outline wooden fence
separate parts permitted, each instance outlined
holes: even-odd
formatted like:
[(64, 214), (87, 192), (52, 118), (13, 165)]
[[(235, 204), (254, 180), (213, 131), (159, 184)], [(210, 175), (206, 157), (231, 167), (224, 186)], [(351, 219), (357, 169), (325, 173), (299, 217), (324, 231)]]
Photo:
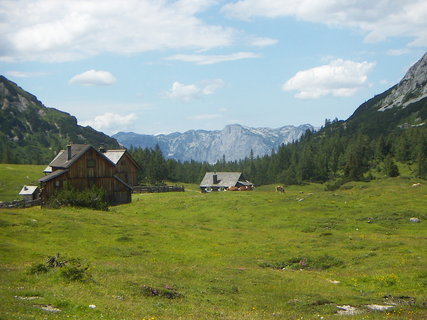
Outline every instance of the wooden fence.
[(41, 204), (41, 200), (39, 199), (30, 201), (20, 200), (15, 200), (7, 202), (0, 202), (0, 208), (24, 208), (29, 207), (36, 206)]
[(184, 192), (184, 186), (134, 186), (133, 189), (133, 193), (151, 193), (170, 192)]

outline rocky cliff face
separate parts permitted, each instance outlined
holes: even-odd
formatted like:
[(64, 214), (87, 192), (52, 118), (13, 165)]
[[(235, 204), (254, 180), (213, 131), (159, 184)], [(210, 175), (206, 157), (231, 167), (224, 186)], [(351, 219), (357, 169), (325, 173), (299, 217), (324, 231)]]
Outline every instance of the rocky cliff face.
[(397, 85), (390, 89), (390, 93), (382, 100), (377, 105), (378, 111), (384, 111), (396, 107), (405, 107), (411, 104), (419, 101), (426, 97), (427, 97), (427, 52), (422, 58), (409, 69), (401, 81)]
[(427, 124), (427, 52), (423, 57), (410, 68), (400, 82), (394, 86), (364, 103), (359, 107), (349, 119), (345, 121), (345, 126), (351, 133), (359, 132), (367, 135), (373, 137), (381, 135), (385, 136), (389, 133), (399, 128), (404, 128), (424, 126)]
[(292, 126), (285, 126), (277, 129), (265, 128), (251, 128), (236, 124), (226, 126), (223, 130), (210, 131), (202, 130), (193, 130), (182, 133), (174, 133), (167, 135), (160, 135), (152, 136), (121, 132), (114, 135), (113, 137), (126, 147), (135, 146), (133, 147), (152, 148), (158, 144), (165, 157), (183, 161), (194, 160), (200, 162), (205, 162), (214, 163), (225, 158), (226, 161), (231, 161), (243, 159), (250, 156), (251, 149), (254, 157), (270, 154), (273, 149), (277, 149), (282, 144), (286, 144), (299, 139), (306, 130), (314, 130), (314, 127), (310, 125)]

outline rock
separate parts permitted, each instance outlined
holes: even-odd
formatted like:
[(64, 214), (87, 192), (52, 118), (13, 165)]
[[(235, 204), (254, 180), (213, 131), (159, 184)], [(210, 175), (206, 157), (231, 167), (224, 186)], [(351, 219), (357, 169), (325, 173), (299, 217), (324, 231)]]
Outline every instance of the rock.
[(94, 309), (96, 308), (96, 305), (92, 305), (92, 304), (88, 306), (89, 308)]
[(366, 305), (365, 307), (371, 310), (376, 311), (385, 311), (390, 310), (394, 308), (394, 306), (388, 305), (377, 305), (373, 304), (371, 305)]
[(356, 308), (349, 305), (344, 305), (336, 307), (340, 310), (338, 310), (337, 314), (342, 315), (356, 315), (362, 313), (362, 310)]
[(421, 222), (419, 218), (413, 217), (409, 219), (411, 221), (409, 222), (416, 223), (420, 223)]
[(329, 280), (327, 281), (333, 284), (339, 284), (342, 282), (335, 280)]
[(35, 305), (35, 307), (39, 308), (45, 311), (52, 312), (56, 313), (61, 311), (61, 310), (51, 305)]
[(19, 300), (27, 300), (31, 301), (32, 300), (38, 299), (41, 297), (37, 296), (15, 296), (13, 297)]

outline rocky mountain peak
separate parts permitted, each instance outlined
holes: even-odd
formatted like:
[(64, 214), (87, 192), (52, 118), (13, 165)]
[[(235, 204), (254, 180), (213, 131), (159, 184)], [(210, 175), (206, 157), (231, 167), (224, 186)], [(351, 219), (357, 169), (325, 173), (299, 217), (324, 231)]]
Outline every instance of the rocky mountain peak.
[(423, 57), (410, 68), (400, 82), (395, 86), (390, 89), (390, 93), (376, 104), (378, 111), (383, 111), (397, 107), (403, 108), (424, 98), (427, 97), (427, 52)]
[(231, 124), (226, 126), (221, 130), (215, 130), (211, 131), (203, 130), (192, 130), (182, 133), (175, 133), (167, 135), (162, 135), (152, 136), (121, 132), (114, 135), (113, 137), (126, 147), (135, 146), (133, 147), (152, 148), (157, 144), (160, 148), (162, 152), (167, 158), (172, 158), (181, 161), (187, 161), (194, 160), (200, 162), (205, 162), (214, 163), (224, 158), (228, 161), (233, 161), (243, 159), (250, 156), (251, 152), (255, 157), (270, 154), (273, 149), (277, 150), (280, 145), (289, 143), (298, 140), (306, 130), (314, 130), (314, 127), (310, 125), (292, 126), (285, 126), (277, 129), (267, 128), (255, 128), (239, 125), (241, 124)]

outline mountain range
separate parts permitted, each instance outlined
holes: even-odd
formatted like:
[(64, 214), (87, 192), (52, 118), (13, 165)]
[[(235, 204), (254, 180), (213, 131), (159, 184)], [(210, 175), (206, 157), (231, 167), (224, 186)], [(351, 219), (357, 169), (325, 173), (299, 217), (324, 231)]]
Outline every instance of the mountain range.
[(147, 135), (130, 132), (120, 132), (112, 136), (120, 143), (126, 147), (154, 148), (157, 144), (166, 158), (170, 158), (181, 161), (191, 161), (214, 163), (220, 160), (233, 161), (243, 159), (251, 156), (256, 157), (266, 155), (277, 149), (281, 144), (286, 144), (297, 140), (308, 130), (316, 130), (313, 126), (308, 124), (297, 126), (284, 126), (278, 129), (264, 128), (253, 128), (244, 126), (237, 124), (228, 125), (222, 130), (206, 131), (208, 130), (192, 130), (181, 133), (177, 133), (154, 135)]
[[(158, 144), (165, 157), (183, 161), (187, 160), (214, 163), (220, 160), (232, 161), (245, 158), (262, 156), (284, 144), (297, 140), (308, 130), (315, 131), (312, 125), (286, 126), (277, 129), (261, 128), (251, 128), (236, 124), (227, 126), (222, 130), (211, 131), (201, 130), (191, 130), (187, 132), (156, 136), (122, 132), (110, 137), (89, 127), (83, 127), (77, 124), (77, 119), (68, 113), (52, 108), (45, 107), (37, 98), (3, 76), (0, 76), (0, 163), (48, 163), (57, 152), (69, 143), (85, 143), (97, 146), (103, 144), (108, 148), (118, 148), (120, 143), (125, 146), (153, 148)], [(363, 103), (348, 119), (336, 122), (333, 127), (351, 138), (361, 133), (371, 138), (400, 134), (407, 128), (427, 128), (427, 53), (410, 68), (400, 82), (384, 92)], [(321, 137), (325, 131), (320, 130), (314, 134)]]

